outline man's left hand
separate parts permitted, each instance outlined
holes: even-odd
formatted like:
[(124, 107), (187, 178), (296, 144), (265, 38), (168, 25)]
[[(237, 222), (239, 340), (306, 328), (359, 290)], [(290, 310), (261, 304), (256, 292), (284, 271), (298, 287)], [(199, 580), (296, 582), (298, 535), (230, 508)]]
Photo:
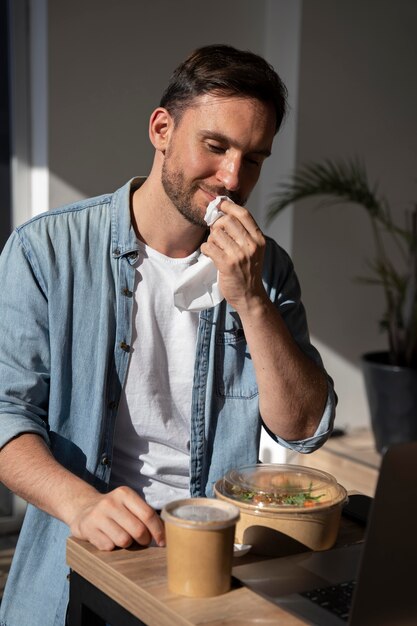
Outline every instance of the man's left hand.
[(209, 238), (201, 247), (201, 251), (213, 260), (219, 272), (219, 282), (220, 288), (227, 302), (237, 310), (247, 307), (254, 298), (262, 298), (266, 296), (262, 282), (262, 272), (265, 244), (265, 237), (257, 224), (248, 210), (232, 202), (223, 200), (219, 208), (226, 214), (219, 219), (211, 226)]

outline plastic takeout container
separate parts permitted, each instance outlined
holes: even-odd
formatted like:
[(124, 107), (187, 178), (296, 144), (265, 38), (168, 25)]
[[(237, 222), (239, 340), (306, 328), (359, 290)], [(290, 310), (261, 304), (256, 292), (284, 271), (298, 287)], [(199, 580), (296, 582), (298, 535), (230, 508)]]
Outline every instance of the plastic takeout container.
[(297, 549), (296, 543), (314, 550), (324, 550), (333, 546), (337, 538), (342, 508), (347, 499), (347, 492), (331, 474), (312, 468), (288, 464), (256, 464), (233, 469), (215, 484), (214, 492), (217, 498), (235, 504), (240, 509), (240, 519), (236, 527), (235, 542), (253, 545), (253, 551), (263, 554), (285, 554)]

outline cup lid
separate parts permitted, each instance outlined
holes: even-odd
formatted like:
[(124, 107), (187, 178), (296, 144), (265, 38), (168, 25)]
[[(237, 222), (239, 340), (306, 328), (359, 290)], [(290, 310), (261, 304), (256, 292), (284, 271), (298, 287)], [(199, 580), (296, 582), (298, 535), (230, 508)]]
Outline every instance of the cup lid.
[(231, 526), (237, 522), (240, 516), (240, 512), (237, 506), (214, 498), (189, 498), (172, 501), (165, 506), (161, 513), (161, 518), (166, 522), (174, 523), (181, 526), (200, 529), (215, 530)]

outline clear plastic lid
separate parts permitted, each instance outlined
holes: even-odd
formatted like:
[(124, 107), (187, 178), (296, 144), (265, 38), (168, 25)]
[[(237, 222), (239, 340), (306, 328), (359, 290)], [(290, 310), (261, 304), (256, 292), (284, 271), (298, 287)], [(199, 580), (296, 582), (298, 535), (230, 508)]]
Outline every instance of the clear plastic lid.
[(211, 530), (226, 528), (237, 523), (240, 516), (239, 507), (233, 503), (223, 502), (214, 498), (197, 497), (195, 498), (188, 498), (172, 501), (166, 504), (161, 513), (162, 519), (166, 522), (188, 528)]
[(307, 510), (313, 507), (320, 507), (336, 504), (346, 499), (346, 490), (338, 484), (335, 478), (326, 472), (302, 466), (279, 464), (257, 464), (245, 466), (231, 470), (216, 485), (217, 491), (222, 495), (234, 501), (238, 504), (251, 508), (275, 511), (280, 510)]

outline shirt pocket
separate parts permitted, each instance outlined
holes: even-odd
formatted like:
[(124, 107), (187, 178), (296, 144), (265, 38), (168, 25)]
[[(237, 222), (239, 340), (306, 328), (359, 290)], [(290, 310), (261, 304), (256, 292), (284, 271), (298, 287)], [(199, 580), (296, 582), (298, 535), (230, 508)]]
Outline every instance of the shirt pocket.
[(244, 333), (242, 327), (238, 329), (219, 331), (216, 334), (215, 382), (217, 395), (224, 398), (249, 399), (258, 395), (258, 389), (256, 381), (255, 372), (251, 356), (249, 352)]

